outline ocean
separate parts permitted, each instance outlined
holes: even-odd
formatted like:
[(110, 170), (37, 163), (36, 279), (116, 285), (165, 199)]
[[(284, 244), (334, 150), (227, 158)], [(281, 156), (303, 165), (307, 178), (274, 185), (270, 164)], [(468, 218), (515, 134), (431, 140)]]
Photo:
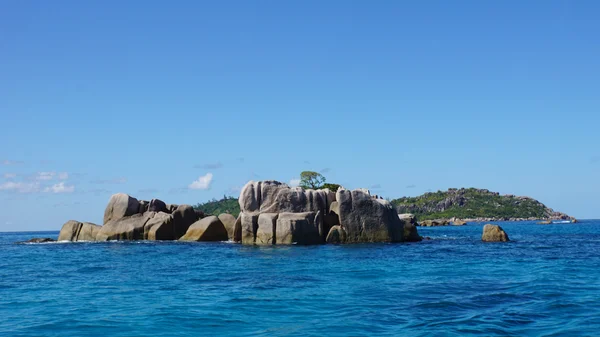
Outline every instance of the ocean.
[(419, 227), (420, 234), (432, 238), (419, 243), (252, 247), (226, 243), (135, 242), (13, 244), (34, 237), (57, 237), (58, 232), (24, 232), (0, 233), (0, 336), (7, 336), (341, 336), (600, 336), (600, 220), (590, 220), (575, 224), (538, 225), (532, 222), (500, 223), (512, 241), (507, 243), (484, 243), (480, 241), (483, 223), (459, 227)]

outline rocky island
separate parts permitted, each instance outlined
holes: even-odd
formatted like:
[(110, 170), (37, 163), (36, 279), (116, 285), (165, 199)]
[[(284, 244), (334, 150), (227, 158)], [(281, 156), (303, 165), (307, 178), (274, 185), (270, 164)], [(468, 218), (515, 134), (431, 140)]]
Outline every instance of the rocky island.
[(237, 218), (229, 214), (207, 216), (189, 205), (172, 205), (157, 199), (146, 201), (121, 193), (112, 196), (106, 207), (102, 226), (90, 223), (71, 220), (64, 224), (59, 235), (58, 241), (162, 240), (199, 241), (232, 241), (247, 245), (269, 245), (382, 242), (420, 241), (413, 218), (400, 218), (391, 203), (371, 194), (366, 189), (348, 190), (340, 188), (335, 193), (328, 189), (313, 190), (294, 187), (275, 181), (251, 181), (243, 187), (238, 200), (240, 212)]
[(512, 221), (557, 220), (573, 220), (574, 218), (566, 214), (557, 212), (538, 201), (530, 197), (510, 195), (501, 195), (497, 192), (493, 192), (486, 189), (464, 188), (458, 189), (452, 188), (445, 191), (430, 192), (416, 197), (405, 197), (392, 200), (399, 213), (412, 213), (420, 220), (434, 220), (439, 224), (444, 224), (460, 222)]

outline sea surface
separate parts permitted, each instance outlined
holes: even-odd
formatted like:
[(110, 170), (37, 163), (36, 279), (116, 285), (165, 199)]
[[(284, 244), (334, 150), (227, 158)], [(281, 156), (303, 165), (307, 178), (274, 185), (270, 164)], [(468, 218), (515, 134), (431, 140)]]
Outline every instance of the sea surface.
[(538, 225), (532, 222), (500, 223), (513, 241), (506, 243), (484, 243), (480, 241), (482, 224), (453, 227), (419, 228), (420, 235), (432, 237), (422, 243), (252, 247), (228, 243), (130, 242), (22, 244), (13, 243), (35, 237), (57, 237), (58, 232), (0, 233), (0, 336), (347, 336), (600, 336), (600, 220), (588, 220), (577, 224)]

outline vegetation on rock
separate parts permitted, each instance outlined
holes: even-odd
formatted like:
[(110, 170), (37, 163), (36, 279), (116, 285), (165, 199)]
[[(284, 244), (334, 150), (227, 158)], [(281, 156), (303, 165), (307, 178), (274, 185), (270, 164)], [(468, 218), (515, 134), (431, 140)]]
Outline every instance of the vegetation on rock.
[(232, 215), (237, 218), (240, 212), (240, 208), (238, 198), (231, 196), (224, 196), (221, 200), (213, 199), (207, 202), (203, 203), (196, 204), (193, 209), (199, 210), (203, 212), (207, 215), (213, 215), (217, 216), (220, 214), (227, 213)]
[(445, 191), (430, 192), (417, 197), (405, 197), (393, 200), (392, 203), (396, 206), (399, 213), (411, 213), (416, 215), (420, 220), (457, 218), (462, 219), (487, 218), (508, 219), (521, 218), (525, 219), (530, 218), (540, 219), (545, 218), (569, 218), (564, 214), (555, 212), (538, 201), (528, 197), (522, 197), (511, 195), (504, 195), (484, 189), (466, 188), (457, 189), (453, 188)]

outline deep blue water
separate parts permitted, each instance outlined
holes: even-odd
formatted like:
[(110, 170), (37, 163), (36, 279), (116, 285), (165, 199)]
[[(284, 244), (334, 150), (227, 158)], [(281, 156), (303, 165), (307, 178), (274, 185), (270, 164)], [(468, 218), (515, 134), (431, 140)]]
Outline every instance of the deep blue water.
[(600, 332), (600, 221), (585, 221), (579, 224), (539, 225), (532, 223), (500, 223), (513, 241), (508, 243), (481, 243), (482, 226), (472, 224), (462, 227), (419, 228), (420, 234), (433, 240), (407, 244), (374, 244), (335, 246), (250, 247), (227, 243), (142, 242), (17, 244), (12, 242), (43, 236), (56, 237), (58, 233), (0, 233), (0, 336), (133, 336), (138, 335), (173, 336), (224, 335), (259, 336), (463, 336), (467, 335), (502, 336), (598, 336)]

